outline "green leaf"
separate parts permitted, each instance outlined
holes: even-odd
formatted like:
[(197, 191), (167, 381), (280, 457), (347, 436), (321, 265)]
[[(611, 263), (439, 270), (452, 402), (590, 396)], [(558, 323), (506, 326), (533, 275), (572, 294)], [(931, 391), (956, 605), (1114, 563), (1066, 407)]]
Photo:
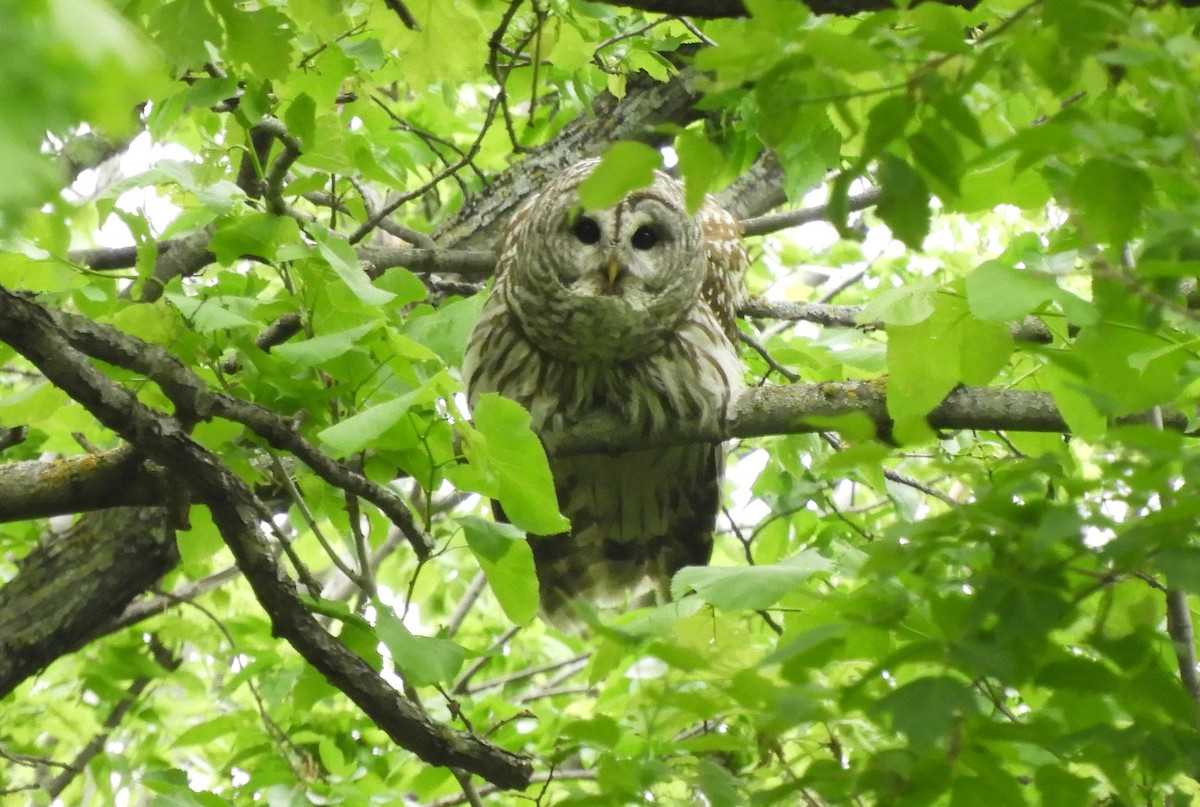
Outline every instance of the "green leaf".
[(684, 179), (686, 204), (689, 213), (695, 213), (703, 203), (706, 195), (713, 190), (724, 168), (724, 160), (720, 150), (702, 135), (696, 132), (688, 131), (677, 138), (675, 147), (679, 158), (679, 172)]
[(177, 542), (182, 567), (191, 579), (200, 579), (211, 571), (209, 559), (224, 548), (225, 544), (219, 531), (211, 519), (211, 515), (206, 509), (197, 508), (189, 513), (189, 530), (178, 533)]
[[(390, 269), (375, 282), (376, 287), (386, 290), (396, 295), (392, 305), (401, 306), (424, 300), (428, 297), (428, 291), (423, 281), (414, 273), (407, 269), (400, 267), (395, 267)], [(474, 295), (480, 297), (483, 295)]]
[(505, 613), (512, 622), (519, 625), (528, 625), (536, 614), (539, 601), (539, 589), (532, 552), (521, 531), (510, 525), (467, 515), (457, 519), (464, 532), (468, 545), (478, 561), (492, 590)]
[(888, 327), (888, 412), (897, 421), (910, 421), (923, 417), (939, 404), (959, 383), (985, 384), (1004, 366), (1013, 348), (1011, 333), (1006, 325), (981, 321), (972, 316), (964, 299), (956, 294), (941, 293), (934, 297), (934, 312), (926, 319), (913, 325)]
[(575, 73), (581, 70), (591, 62), (591, 54), (586, 46), (583, 36), (575, 26), (555, 18), (558, 30), (557, 38), (547, 57), (549, 62), (558, 66), (569, 73)]
[(412, 634), (395, 613), (393, 609), (376, 598), (372, 600), (377, 615), (376, 632), (389, 651), (393, 662), (408, 684), (418, 686), (451, 683), (458, 672), (466, 656), (464, 648), (450, 640), (416, 635)]
[(931, 279), (923, 279), (915, 282), (883, 290), (874, 296), (855, 318), (859, 324), (866, 325), (881, 322), (889, 326), (915, 325), (929, 318), (934, 313), (937, 288)]
[(946, 676), (931, 676), (917, 679), (883, 696), (876, 705), (877, 710), (890, 716), (895, 729), (906, 735), (916, 749), (926, 748), (947, 737), (953, 726), (963, 716), (976, 712), (974, 695), (968, 686), (957, 679)]
[(560, 736), (565, 738), (582, 740), (594, 745), (610, 748), (616, 746), (622, 735), (621, 725), (611, 716), (600, 714), (593, 718), (569, 721), (564, 725)]
[(963, 34), (964, 28), (964, 18), (953, 9), (942, 6), (935, 6), (928, 4), (919, 4), (910, 9), (910, 18), (920, 32), (923, 45), (931, 49), (948, 53), (968, 53), (970, 46)]
[(318, 744), (318, 754), (324, 768), (334, 777), (345, 778), (354, 772), (355, 766), (347, 760), (335, 740), (329, 737), (323, 737)]
[(225, 50), (228, 60), (233, 64), (250, 68), (253, 72), (266, 78), (285, 78), (292, 67), (292, 50), (295, 40), (289, 29), (293, 21), (276, 8), (261, 3), (257, 8), (248, 7), (233, 0), (209, 0), (214, 10), (221, 19), (229, 42)]
[(477, 317), (486, 299), (485, 295), (478, 294), (471, 297), (442, 304), (435, 309), (427, 306), (422, 306), (410, 313), (404, 327), (404, 332), (408, 337), (430, 349), (448, 366), (461, 366), (465, 346)]
[(380, 306), (392, 301), (396, 295), (373, 286), (366, 273), (360, 265), (353, 248), (346, 240), (331, 234), (320, 233), (314, 235), (319, 253), (338, 276), (362, 303), (369, 306)]
[(905, 162), (888, 154), (880, 158), (878, 177), (881, 185), (881, 194), (875, 212), (889, 227), (897, 238), (911, 249), (920, 250), (930, 229), (931, 216), (929, 191), (921, 177)]
[(1119, 245), (1127, 242), (1139, 226), (1143, 207), (1153, 191), (1153, 184), (1143, 171), (1109, 159), (1095, 158), (1086, 162), (1076, 175), (1069, 192), (1070, 203), (1084, 237), (1091, 241)]
[(986, 261), (975, 269), (966, 279), (966, 291), (971, 313), (979, 319), (996, 322), (1011, 322), (1020, 320), (1044, 303), (1054, 298), (1060, 290), (1053, 277), (1028, 270), (1017, 269), (997, 261)]
[(314, 100), (308, 93), (301, 93), (289, 106), (285, 114), (284, 120), (289, 134), (299, 139), (303, 147), (311, 150), (315, 145), (316, 121), (316, 105)]
[(704, 601), (723, 610), (760, 610), (770, 607), (792, 591), (802, 586), (814, 575), (829, 572), (833, 567), (831, 562), (814, 551), (804, 551), (777, 563), (744, 567), (684, 567), (673, 577), (671, 585), (672, 596), (677, 599), (692, 590)]
[[(882, 153), (894, 142), (902, 137), (915, 111), (915, 107), (911, 98), (905, 94), (887, 96), (873, 107), (868, 114), (868, 122), (864, 140), (861, 161), (866, 161)], [(886, 160), (895, 161), (894, 157), (888, 156)]]
[(806, 32), (803, 40), (805, 52), (812, 55), (826, 64), (851, 74), (879, 70), (887, 67), (887, 60), (870, 42), (858, 37), (833, 32), (827, 29), (818, 28)]
[(570, 522), (559, 513), (556, 494), (545, 452), (540, 441), (530, 428), (531, 417), (519, 404), (495, 394), (488, 394), (481, 397), (472, 411), (475, 434), (465, 434), (464, 451), (470, 463), (496, 481), (496, 497), (508, 518), (517, 528), (536, 535), (552, 535), (570, 529)]
[(592, 172), (578, 187), (578, 194), (581, 205), (587, 209), (602, 209), (612, 206), (632, 190), (648, 186), (653, 180), (654, 172), (661, 164), (661, 154), (656, 150), (641, 143), (630, 141), (619, 141), (612, 144), (602, 157), (600, 162)]
[(443, 395), (442, 391), (449, 382), (448, 374), (443, 370), (433, 376), (418, 388), (381, 403), (370, 406), (348, 418), (319, 432), (317, 438), (330, 453), (337, 457), (343, 457), (383, 443), (386, 434), (400, 423), (414, 406), (430, 403)]
[(241, 716), (236, 714), (227, 714), (218, 716), (193, 726), (183, 732), (173, 740), (173, 745), (177, 747), (184, 747), (192, 745), (204, 745), (221, 738), (237, 734), (242, 721)]
[(254, 256), (269, 261), (276, 259), (280, 246), (300, 244), (302, 239), (299, 228), (294, 219), (284, 216), (277, 216), (263, 212), (251, 212), (219, 226), (209, 243), (209, 247), (220, 263), (229, 265), (246, 256)]
[(169, 292), (162, 296), (171, 303), (194, 330), (203, 334), (239, 328), (257, 327), (258, 323), (233, 309), (238, 306), (245, 306), (247, 301), (239, 298), (227, 299), (222, 297), (200, 298)]
[(748, 803), (748, 799), (742, 788), (742, 784), (735, 775), (725, 768), (708, 759), (701, 759), (697, 766), (697, 784), (705, 799), (704, 803), (713, 807), (737, 807)]
[[(478, 66), (487, 63), (487, 44), (489, 31), (484, 29), (479, 10), (474, 4), (445, 2), (445, 0), (405, 0), (405, 4), (419, 23), (419, 31), (401, 30), (397, 35), (407, 85), (422, 92), (429, 85), (457, 82), (474, 76)], [(400, 27), (396, 17), (388, 15), (386, 25)]]
[(316, 366), (337, 358), (354, 349), (363, 338), (377, 329), (380, 324), (377, 320), (353, 328), (338, 332), (318, 335), (304, 341), (293, 341), (273, 347), (273, 354), (288, 362), (302, 366)]

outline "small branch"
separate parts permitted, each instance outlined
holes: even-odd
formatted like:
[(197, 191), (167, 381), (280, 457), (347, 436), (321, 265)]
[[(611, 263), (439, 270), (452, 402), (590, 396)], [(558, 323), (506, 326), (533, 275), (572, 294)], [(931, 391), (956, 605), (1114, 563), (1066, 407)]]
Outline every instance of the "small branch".
[(469, 683), (477, 673), (493, 659), (492, 653), (500, 650), (520, 631), (520, 626), (515, 626), (507, 630), (493, 645), (491, 653), (482, 656), (467, 669), (463, 672), (450, 690), (450, 695), (465, 694)]
[(401, 0), (384, 0), (384, 3), (387, 8), (395, 13), (405, 27), (411, 30), (420, 32), (421, 28), (417, 21)]
[(1170, 589), (1166, 592), (1167, 614), (1167, 628), (1176, 657), (1181, 680), (1185, 689), (1197, 707), (1197, 722), (1200, 722), (1200, 677), (1192, 619), (1185, 592), (1175, 589)]
[[(743, 0), (597, 0), (603, 4), (671, 15), (685, 15), (690, 17), (711, 19), (749, 17), (749, 11)], [(865, 12), (892, 10), (896, 6), (889, 0), (802, 0), (812, 13), (842, 16), (851, 16)], [(939, 4), (971, 9), (977, 5), (977, 0), (930, 0)]]
[[(739, 312), (742, 316), (789, 321), (807, 321), (824, 327), (855, 328), (865, 330), (880, 330), (885, 328), (884, 323), (859, 321), (863, 306), (810, 303), (800, 303), (752, 298), (744, 303)], [(1050, 329), (1040, 319), (1030, 316), (1020, 323), (1013, 323), (1010, 327), (1013, 338), (1019, 341), (1048, 345), (1053, 339)]]
[(759, 342), (747, 333), (739, 330), (737, 335), (741, 342), (751, 347), (767, 364), (769, 369), (784, 377), (787, 381), (795, 383), (800, 381), (800, 376), (782, 365), (770, 355), (769, 351)]
[(156, 616), (174, 607), (191, 602), (201, 596), (217, 589), (240, 576), (240, 570), (235, 566), (231, 566), (201, 579), (184, 584), (174, 590), (136, 601), (127, 607), (115, 621), (103, 627), (102, 631), (97, 633), (96, 637), (125, 628), (151, 617)]
[[(559, 770), (555, 769), (548, 772), (535, 774), (531, 779), (531, 784), (541, 783), (545, 785), (554, 780), (565, 781), (591, 781), (597, 779), (597, 772), (584, 769), (577, 769)], [(440, 798), (430, 803), (429, 807), (453, 807), (468, 803), (466, 794), (460, 794)], [(491, 795), (499, 791), (494, 786), (486, 786), (477, 789), (477, 794), (481, 797)], [(544, 802), (539, 798), (532, 803), (539, 804)]]
[(411, 248), (383, 248), (368, 246), (357, 251), (369, 277), (376, 279), (389, 268), (402, 267), (422, 273), (457, 274), (471, 280), (484, 280), (494, 272), (497, 257), (491, 250), (446, 250)]
[(457, 605), (447, 624), (445, 638), (453, 638), (486, 586), (486, 576), (481, 570), (473, 578), (462, 598)]
[[(44, 784), (44, 788), (53, 798), (57, 798), (84, 769), (91, 760), (103, 751), (111, 732), (120, 725), (126, 715), (136, 702), (153, 679), (147, 676), (142, 676), (134, 680), (130, 685), (126, 695), (113, 708), (102, 724), (101, 731), (91, 739), (64, 770)], [(173, 656), (166, 648), (161, 645), (156, 637), (152, 637), (151, 651), (165, 671), (172, 672), (182, 664), (182, 658)]]
[[(578, 672), (591, 656), (591, 651), (560, 661), (552, 662), (516, 672), (504, 677), (487, 681), (469, 689), (471, 695), (494, 689), (499, 689), (541, 674), (558, 670), (565, 670), (568, 677)], [(465, 686), (467, 676), (465, 674), (455, 685), (452, 690), (452, 694), (465, 694), (469, 690)]]
[[(758, 236), (818, 221), (825, 221), (828, 217), (829, 209), (827, 203), (813, 207), (768, 214), (740, 221), (743, 236)], [(854, 212), (871, 207), (878, 203), (881, 195), (881, 188), (874, 187), (847, 199), (847, 211)]]
[(283, 189), (289, 170), (302, 153), (303, 146), (299, 139), (289, 133), (284, 123), (276, 118), (267, 117), (255, 125), (254, 129), (268, 134), (279, 141), (284, 146), (266, 173), (262, 197), (266, 200), (269, 211), (279, 216), (292, 215), (283, 198)]
[(0, 426), (0, 452), (1, 452), (24, 442), (27, 438), (28, 432), (28, 428), (24, 426), (11, 427), (4, 427)]

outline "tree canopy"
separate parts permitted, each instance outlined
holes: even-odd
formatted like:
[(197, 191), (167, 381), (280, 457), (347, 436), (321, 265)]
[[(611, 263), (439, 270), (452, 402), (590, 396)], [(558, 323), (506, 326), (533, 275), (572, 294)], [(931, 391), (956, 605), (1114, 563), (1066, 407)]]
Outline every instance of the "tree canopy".
[[(1200, 454), (1193, 438), (1199, 385), (1200, 13), (1188, 3), (1117, 0), (929, 0), (901, 8), (882, 0), (358, 0), (0, 0), (0, 724), (0, 794), (39, 804), (447, 804), (1188, 805), (1200, 792), (1200, 687), (1192, 615), (1200, 589)], [(742, 222), (752, 260), (741, 328), (749, 390), (723, 423), (682, 423), (664, 442), (729, 440), (730, 466), (714, 562), (676, 575), (673, 604), (627, 613), (585, 613), (586, 630), (565, 634), (537, 618), (537, 587), (525, 534), (553, 532), (560, 523), (543, 447), (518, 405), (490, 398), (468, 413), (461, 397), (462, 348), (489, 286), (495, 236), (512, 210), (554, 172), (586, 156), (602, 156), (593, 192), (615, 198), (659, 167), (678, 173), (696, 205), (711, 193)], [(597, 420), (545, 438), (560, 451), (620, 451), (642, 441), (621, 424)], [(500, 501), (513, 524), (493, 521), (487, 499)]]

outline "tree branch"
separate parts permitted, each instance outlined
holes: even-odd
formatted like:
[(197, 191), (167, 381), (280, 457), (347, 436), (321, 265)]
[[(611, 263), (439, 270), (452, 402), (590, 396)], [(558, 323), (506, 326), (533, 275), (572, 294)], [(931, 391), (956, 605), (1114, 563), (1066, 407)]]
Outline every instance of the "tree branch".
[(500, 173), (490, 184), (468, 198), (461, 209), (447, 219), (433, 234), (433, 239), (443, 248), (466, 249), (491, 248), (502, 225), (521, 202), (544, 184), (546, 178), (583, 158), (598, 155), (606, 145), (617, 140), (661, 140), (654, 130), (664, 124), (684, 124), (698, 116), (692, 107), (700, 96), (694, 85), (698, 79), (697, 72), (686, 66), (665, 83), (646, 77), (636, 77), (630, 80), (626, 95), (620, 99), (606, 93), (595, 103), (592, 115), (582, 115), (564, 128), (553, 141), (533, 151), (518, 163)]
[(91, 412), (99, 421), (184, 481), (197, 500), (205, 504), (259, 601), (271, 619), (274, 632), (288, 641), (305, 659), (348, 696), (398, 744), (433, 765), (462, 767), (505, 789), (527, 786), (533, 771), (528, 760), (468, 734), (462, 734), (436, 722), (384, 681), (368, 664), (327, 632), (298, 598), (294, 582), (284, 572), (259, 529), (264, 510), (244, 482), (186, 433), (177, 421), (142, 404), (133, 393), (97, 371), (60, 331), (50, 311), (0, 286), (0, 337), (40, 369), (45, 376)]
[(158, 507), (114, 508), (87, 515), (69, 529), (39, 543), (21, 562), (19, 573), (0, 588), (0, 700), (21, 682), (43, 669), (55, 659), (80, 648), (101, 632), (127, 605), (179, 563), (173, 531), (169, 528), (166, 509)]
[(216, 416), (243, 424), (273, 447), (293, 454), (329, 484), (370, 501), (389, 517), (410, 542), (419, 557), (426, 557), (432, 548), (432, 542), (419, 525), (404, 500), (388, 488), (346, 468), (332, 459), (301, 435), (293, 422), (255, 404), (210, 389), (204, 381), (166, 350), (84, 317), (41, 308), (72, 347), (92, 357), (145, 375), (155, 382), (176, 407), (176, 414), (182, 422), (190, 424)]
[[(680, 423), (671, 433), (650, 438), (609, 417), (598, 416), (572, 426), (570, 431), (542, 436), (556, 454), (613, 453), (638, 448), (698, 442), (717, 442), (733, 438), (745, 438), (838, 430), (838, 419), (854, 416), (866, 417), (880, 439), (890, 439), (893, 423), (887, 411), (886, 378), (871, 380), (747, 388), (736, 400), (725, 423)], [(982, 430), (1066, 433), (1070, 430), (1049, 393), (1010, 389), (959, 387), (925, 418), (932, 428), (940, 430)], [(1186, 430), (1188, 420), (1180, 413), (1163, 413), (1167, 428)], [(1140, 422), (1144, 416), (1130, 416), (1117, 422)]]
[(145, 462), (126, 447), (100, 454), (88, 454), (52, 460), (38, 460), (6, 464), (0, 474), (0, 522), (17, 521), (124, 506), (145, 506), (161, 504), (165, 498), (161, 479), (145, 466)]
[[(743, 0), (596, 0), (603, 4), (671, 15), (713, 19), (746, 17), (750, 15)], [(895, 4), (890, 0), (802, 0), (813, 13), (843, 16), (852, 16), (859, 13), (895, 9)], [(978, 0), (928, 0), (940, 4), (971, 9), (978, 5)]]
[[(739, 314), (745, 317), (759, 317), (768, 319), (811, 322), (824, 327), (853, 328), (880, 330), (886, 328), (882, 322), (862, 322), (859, 318), (864, 306), (827, 304), (823, 303), (798, 303), (783, 301), (773, 301), (760, 298), (751, 298), (740, 307)], [(1029, 316), (1020, 323), (1013, 323), (1010, 327), (1014, 340), (1043, 344), (1049, 344), (1053, 339), (1050, 329), (1039, 318)]]

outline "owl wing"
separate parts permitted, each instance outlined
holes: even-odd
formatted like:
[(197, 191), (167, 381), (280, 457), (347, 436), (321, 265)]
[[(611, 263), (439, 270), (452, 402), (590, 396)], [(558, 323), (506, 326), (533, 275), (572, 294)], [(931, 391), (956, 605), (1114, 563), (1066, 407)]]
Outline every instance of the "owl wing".
[(702, 298), (709, 307), (732, 343), (737, 344), (737, 313), (745, 298), (744, 275), (749, 260), (741, 241), (742, 230), (739, 222), (711, 197), (707, 197), (698, 214), (704, 236), (707, 265), (706, 277), (701, 291)]

